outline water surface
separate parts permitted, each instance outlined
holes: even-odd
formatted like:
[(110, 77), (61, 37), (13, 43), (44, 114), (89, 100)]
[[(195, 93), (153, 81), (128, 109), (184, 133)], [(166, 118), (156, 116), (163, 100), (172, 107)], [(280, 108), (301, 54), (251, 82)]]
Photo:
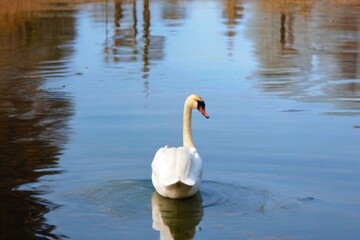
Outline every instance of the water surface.
[[(35, 1), (2, 1), (0, 9), (0, 185), (0, 239), (7, 239), (247, 239), (360, 239), (360, 64), (359, 1), (242, 1), (238, 0), (152, 1)], [(206, 120), (199, 114), (193, 114), (193, 132), (196, 146), (204, 161), (204, 181), (199, 194), (185, 201), (164, 199), (155, 193), (150, 180), (152, 158), (159, 147), (166, 145), (175, 146), (182, 143), (182, 104), (189, 93), (198, 93), (205, 99), (210, 119)]]

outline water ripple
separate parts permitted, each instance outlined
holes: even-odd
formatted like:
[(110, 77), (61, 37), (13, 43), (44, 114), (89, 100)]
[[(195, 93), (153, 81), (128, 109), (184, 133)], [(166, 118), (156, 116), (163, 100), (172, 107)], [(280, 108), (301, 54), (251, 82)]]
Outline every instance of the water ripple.
[[(87, 190), (80, 194), (89, 202), (98, 206), (102, 212), (106, 212), (116, 217), (129, 217), (129, 218), (142, 216), (151, 209), (151, 199), (152, 195), (155, 191), (150, 180), (123, 180), (119, 181), (110, 181), (106, 183)], [(265, 210), (265, 205), (268, 205), (270, 201), (268, 190), (261, 190), (250, 187), (246, 187), (237, 185), (208, 181), (203, 181), (200, 192), (204, 209), (207, 214), (245, 215), (263, 213)]]
[(207, 212), (213, 212), (216, 214), (222, 213), (234, 215), (246, 215), (254, 213), (260, 213), (264, 211), (266, 205), (269, 200), (269, 194), (267, 190), (262, 190), (251, 187), (240, 186), (238, 185), (207, 181), (203, 183), (201, 190), (201, 194), (203, 198), (203, 205)]

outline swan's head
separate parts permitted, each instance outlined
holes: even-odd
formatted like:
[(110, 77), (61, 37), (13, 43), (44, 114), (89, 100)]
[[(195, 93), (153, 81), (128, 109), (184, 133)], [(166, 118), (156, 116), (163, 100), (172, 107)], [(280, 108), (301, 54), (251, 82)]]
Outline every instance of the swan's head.
[(205, 108), (205, 103), (203, 99), (199, 96), (195, 94), (193, 94), (187, 97), (185, 104), (188, 106), (189, 106), (194, 109), (197, 109), (204, 117), (209, 118), (209, 116), (206, 111)]

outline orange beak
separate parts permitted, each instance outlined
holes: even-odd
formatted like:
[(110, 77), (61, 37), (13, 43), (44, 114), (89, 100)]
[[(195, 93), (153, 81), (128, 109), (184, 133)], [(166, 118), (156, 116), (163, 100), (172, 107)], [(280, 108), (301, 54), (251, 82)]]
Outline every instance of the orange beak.
[(201, 107), (198, 109), (201, 114), (208, 119), (209, 117), (208, 113), (206, 112), (205, 108)]

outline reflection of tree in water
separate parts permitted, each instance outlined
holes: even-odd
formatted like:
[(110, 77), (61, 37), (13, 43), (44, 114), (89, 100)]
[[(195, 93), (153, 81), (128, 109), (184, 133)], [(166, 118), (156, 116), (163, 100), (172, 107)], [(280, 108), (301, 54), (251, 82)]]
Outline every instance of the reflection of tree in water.
[[(141, 60), (143, 64), (141, 70), (143, 74), (144, 84), (144, 91), (147, 97), (149, 93), (149, 84), (148, 79), (151, 68), (152, 61), (161, 60), (163, 57), (163, 51), (165, 38), (162, 36), (151, 35), (151, 17), (150, 4), (149, 0), (143, 0), (142, 9), (142, 14), (137, 13), (139, 12), (138, 1), (127, 2), (115, 1), (112, 7), (107, 7), (107, 18), (113, 17), (114, 20), (113, 33), (110, 40), (106, 39), (105, 49), (104, 50), (106, 62), (120, 63), (135, 62)], [(139, 33), (139, 25), (142, 26), (141, 36)], [(138, 18), (140, 14), (142, 17)]]
[[(297, 31), (307, 29), (307, 15), (299, 14), (304, 9), (309, 9), (306, 1), (296, 4), (296, 1), (263, 1), (257, 5), (257, 10), (251, 23), (250, 29), (252, 38), (254, 38), (256, 56), (258, 57), (261, 67), (260, 71), (258, 72), (259, 76), (262, 81), (260, 87), (265, 91), (287, 96), (296, 95), (299, 89), (294, 88), (294, 82), (300, 82), (307, 81), (304, 73), (310, 66), (311, 59), (309, 47), (307, 45), (308, 39), (306, 34), (299, 35)], [(300, 48), (302, 53), (299, 55)]]
[(329, 71), (333, 74), (328, 78), (334, 81), (324, 89), (326, 94), (334, 96), (335, 102), (340, 109), (351, 110), (360, 110), (360, 104), (359, 100), (360, 96), (360, 44), (360, 38), (359, 34), (360, 26), (359, 22), (360, 18), (358, 14), (360, 10), (360, 6), (340, 5), (334, 8), (331, 21), (325, 21), (326, 15), (322, 16), (323, 20), (320, 27), (325, 30), (324, 31), (326, 37), (333, 40), (330, 42), (326, 42), (332, 49), (327, 54), (332, 55), (334, 61), (337, 61), (338, 65)]
[(359, 98), (360, 90), (358, 82), (359, 76), (359, 44), (358, 33), (359, 27), (358, 23), (360, 6), (332, 1), (332, 4), (323, 4), (325, 1), (265, 1), (258, 4), (258, 10), (251, 22), (250, 34), (255, 44), (255, 51), (261, 65), (257, 77), (262, 81), (259, 85), (264, 91), (308, 101), (325, 101), (334, 102), (340, 110), (355, 110), (347, 113), (352, 114), (360, 110), (359, 102), (355, 100)]
[(233, 38), (235, 37), (236, 33), (235, 27), (239, 24), (239, 20), (243, 18), (243, 14), (244, 8), (242, 5), (242, 1), (238, 0), (224, 0), (223, 4), (224, 6), (223, 16), (226, 20), (225, 23), (228, 27), (226, 34), (229, 40), (228, 39), (228, 44), (229, 56), (231, 56), (233, 51)]
[(177, 0), (166, 0), (162, 5), (163, 9), (162, 10), (162, 19), (167, 20), (166, 23), (169, 26), (178, 26), (180, 25), (180, 21), (178, 20), (182, 20), (186, 18), (186, 7), (185, 9), (186, 4), (184, 2)]
[(35, 72), (40, 72), (39, 65), (42, 61), (57, 61), (58, 65), (53, 68), (62, 68), (60, 61), (67, 54), (71, 53), (67, 47), (59, 47), (74, 38), (74, 29), (75, 23), (71, 12), (66, 11), (59, 13), (38, 11), (40, 12), (23, 12), (0, 15), (0, 19), (6, 19), (8, 23), (6, 29), (0, 32), (0, 68), (1, 72), (0, 81), (0, 216), (0, 239), (30, 239), (59, 238), (51, 232), (56, 227), (45, 223), (44, 214), (56, 206), (40, 198), (45, 189), (34, 189), (24, 190), (20, 185), (28, 183), (37, 182), (39, 178), (46, 175), (60, 173), (56, 169), (59, 156), (67, 140), (66, 132), (67, 124), (72, 111), (72, 105), (65, 93), (40, 90), (44, 80), (31, 74)]

